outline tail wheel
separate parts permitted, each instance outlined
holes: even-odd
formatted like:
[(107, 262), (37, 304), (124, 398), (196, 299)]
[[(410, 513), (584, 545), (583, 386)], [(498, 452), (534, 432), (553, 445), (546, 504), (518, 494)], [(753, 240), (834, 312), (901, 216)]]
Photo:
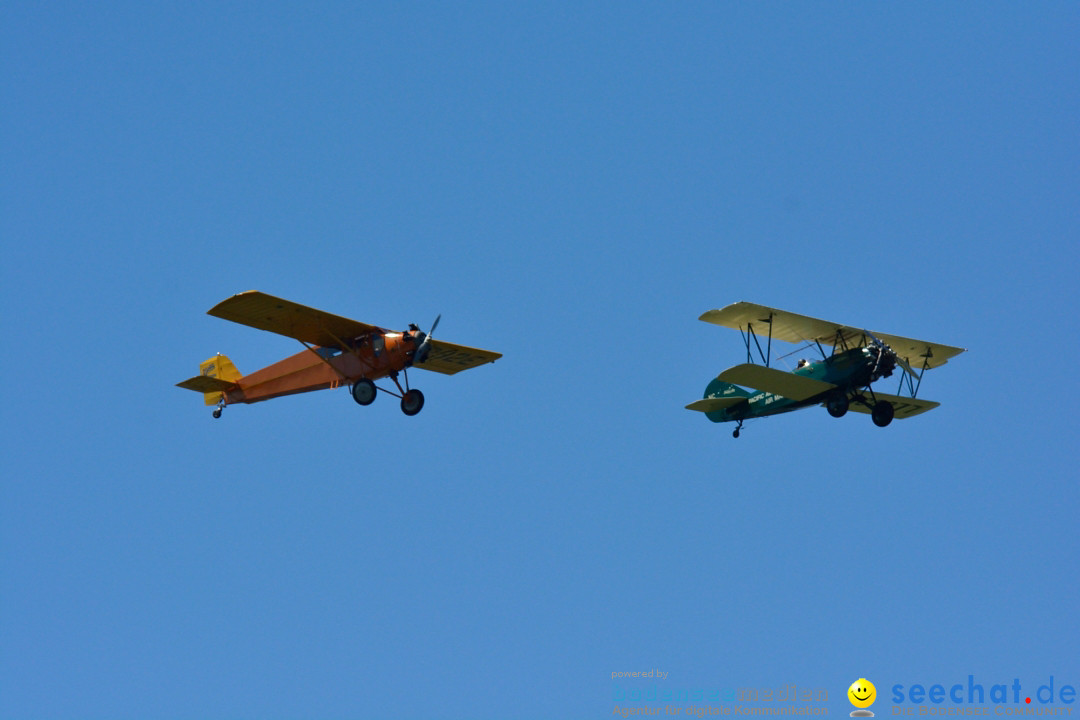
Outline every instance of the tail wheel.
[(413, 416), (420, 412), (424, 405), (424, 395), (417, 389), (411, 389), (402, 396), (401, 405), (402, 411), (408, 416)]
[(884, 427), (890, 424), (894, 417), (894, 407), (889, 401), (880, 401), (874, 405), (871, 413), (874, 424), (879, 427)]
[(849, 408), (849, 402), (846, 394), (839, 394), (832, 397), (827, 401), (826, 406), (828, 412), (832, 417), (837, 418), (841, 417), (846, 414)]
[(352, 395), (356, 403), (363, 406), (369, 405), (375, 400), (377, 392), (376, 388), (373, 382), (366, 378), (361, 378), (352, 386)]

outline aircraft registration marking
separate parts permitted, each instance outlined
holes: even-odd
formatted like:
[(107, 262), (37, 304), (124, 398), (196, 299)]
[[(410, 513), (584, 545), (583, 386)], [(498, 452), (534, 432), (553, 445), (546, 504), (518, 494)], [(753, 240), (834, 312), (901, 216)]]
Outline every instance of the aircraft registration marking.
[(477, 355), (466, 351), (447, 349), (433, 349), (430, 354), (430, 358), (443, 362), (460, 365), (464, 367), (485, 359), (484, 356)]
[(754, 404), (758, 404), (767, 406), (781, 401), (788, 400), (786, 396), (763, 392), (756, 393), (748, 398), (748, 403)]

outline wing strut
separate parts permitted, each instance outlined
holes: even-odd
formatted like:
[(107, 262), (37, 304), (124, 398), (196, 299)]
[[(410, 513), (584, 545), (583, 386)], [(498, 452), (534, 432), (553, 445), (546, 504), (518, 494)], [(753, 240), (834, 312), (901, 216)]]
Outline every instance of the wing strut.
[(836, 331), (833, 342), (833, 355), (837, 354), (838, 348), (845, 351), (849, 349), (847, 345), (846, 339), (842, 328), (838, 328)]
[[(326, 329), (322, 330), (327, 333), (343, 351), (347, 351), (354, 355), (363, 365), (367, 365), (357, 349), (344, 342), (338, 337)], [(342, 372), (332, 365), (327, 358), (323, 356), (305, 341), (298, 338), (298, 341), (306, 348), (326, 364), (346, 383), (348, 383), (348, 379)]]
[(339, 370), (330, 363), (328, 359), (322, 355), (313, 347), (304, 341), (302, 340), (298, 340), (303, 346), (333, 370), (341, 379), (347, 383), (348, 381), (347, 377)]
[[(327, 334), (334, 339), (343, 350), (352, 353), (362, 365), (367, 365), (360, 353), (358, 349), (344, 342), (338, 337), (327, 330)], [(343, 379), (344, 375), (342, 375)]]
[(739, 328), (747, 348), (747, 362), (753, 362), (752, 352), (750, 346), (750, 339), (752, 338), (765, 367), (769, 367), (771, 356), (771, 348), (772, 330), (773, 314), (771, 311), (769, 316), (760, 320), (768, 325), (769, 329), (767, 344), (767, 351), (763, 353), (759, 343), (757, 334), (753, 331), (753, 324), (747, 321), (747, 330), (744, 334), (741, 328)]
[[(898, 393), (902, 391), (906, 380), (909, 393), (911, 398), (915, 398), (920, 387), (922, 379), (929, 366), (929, 360), (932, 355), (929, 348), (924, 356), (924, 362), (917, 375), (913, 372), (905, 372), (901, 373), (900, 383)], [(912, 375), (916, 377), (913, 385)]]

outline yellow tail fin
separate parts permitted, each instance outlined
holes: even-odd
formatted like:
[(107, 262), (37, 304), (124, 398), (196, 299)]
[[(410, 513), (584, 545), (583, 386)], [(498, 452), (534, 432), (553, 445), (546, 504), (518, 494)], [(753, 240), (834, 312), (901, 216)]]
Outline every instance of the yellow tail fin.
[[(238, 371), (232, 361), (226, 356), (219, 353), (213, 357), (203, 362), (200, 366), (200, 375), (225, 381), (232, 383), (241, 378), (242, 374)], [(222, 399), (223, 393), (218, 391), (204, 393), (205, 406), (215, 405)]]

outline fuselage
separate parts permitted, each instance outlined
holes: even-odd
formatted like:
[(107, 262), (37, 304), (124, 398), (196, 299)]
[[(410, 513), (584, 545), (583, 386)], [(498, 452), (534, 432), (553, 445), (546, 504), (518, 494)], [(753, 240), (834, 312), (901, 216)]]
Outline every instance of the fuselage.
[(405, 333), (374, 333), (355, 339), (350, 351), (344, 352), (339, 348), (319, 347), (307, 349), (240, 378), (236, 382), (239, 387), (225, 393), (225, 404), (256, 402), (286, 395), (349, 385), (361, 378), (375, 380), (400, 371), (410, 365), (416, 345), (413, 330)]
[(799, 401), (776, 394), (758, 390), (747, 391), (730, 383), (715, 379), (706, 387), (705, 398), (741, 396), (746, 397), (746, 402), (736, 404), (724, 409), (706, 413), (707, 417), (714, 422), (736, 421), (778, 414), (825, 402), (831, 395), (843, 393), (847, 395), (864, 387), (880, 377), (891, 373), (892, 365), (888, 363), (878, 363), (876, 347), (863, 347), (840, 352), (820, 361), (810, 362), (795, 370), (794, 374), (830, 383), (839, 387)]

